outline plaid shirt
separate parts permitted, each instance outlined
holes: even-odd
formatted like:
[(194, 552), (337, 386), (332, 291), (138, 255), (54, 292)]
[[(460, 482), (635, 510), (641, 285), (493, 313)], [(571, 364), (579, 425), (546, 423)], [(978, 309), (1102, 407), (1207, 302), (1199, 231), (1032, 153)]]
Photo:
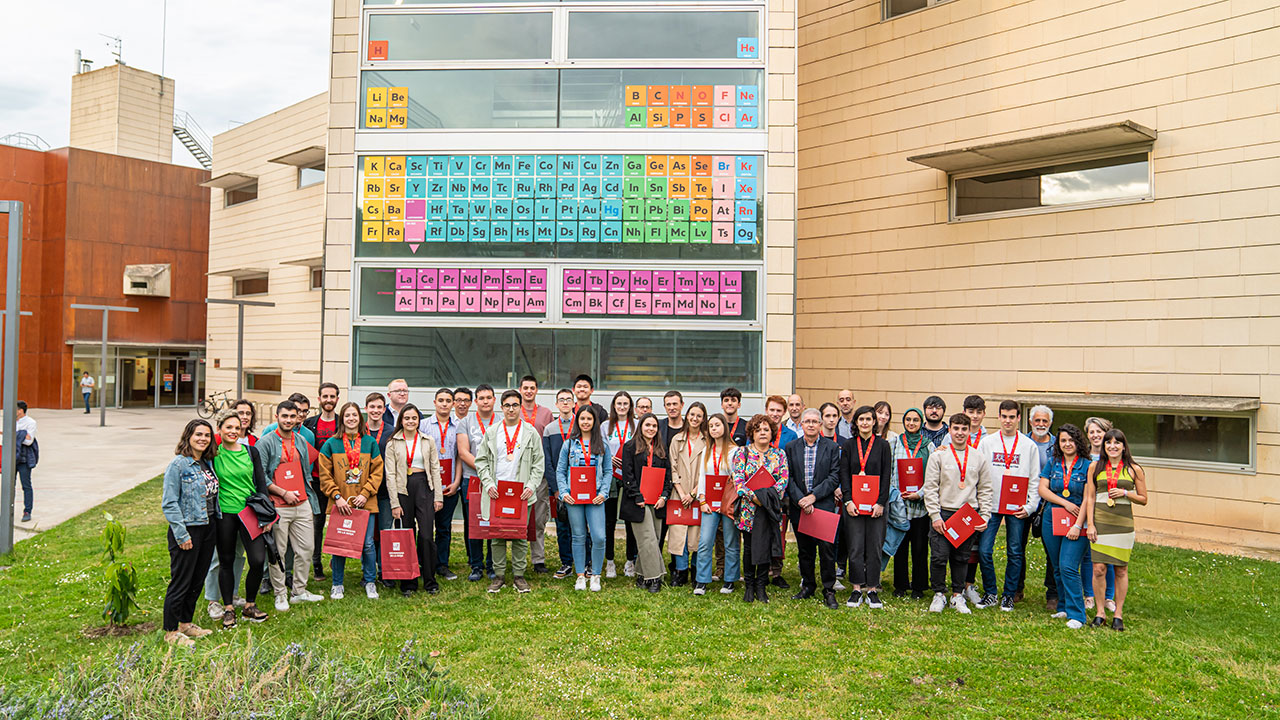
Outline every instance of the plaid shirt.
[(813, 479), (816, 462), (816, 450), (818, 443), (816, 440), (811, 445), (806, 439), (804, 454), (804, 468), (806, 488), (811, 494), (813, 487)]

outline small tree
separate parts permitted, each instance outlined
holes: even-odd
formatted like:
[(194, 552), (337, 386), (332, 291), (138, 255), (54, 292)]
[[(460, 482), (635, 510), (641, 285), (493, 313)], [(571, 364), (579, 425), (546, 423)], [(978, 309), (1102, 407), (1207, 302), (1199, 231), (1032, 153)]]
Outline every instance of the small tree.
[(126, 532), (124, 526), (109, 513), (104, 513), (106, 523), (101, 534), (103, 545), (103, 563), (105, 567), (106, 590), (102, 615), (111, 626), (125, 625), (132, 609), (139, 607), (134, 599), (138, 588), (136, 572), (132, 564), (116, 557), (123, 554)]

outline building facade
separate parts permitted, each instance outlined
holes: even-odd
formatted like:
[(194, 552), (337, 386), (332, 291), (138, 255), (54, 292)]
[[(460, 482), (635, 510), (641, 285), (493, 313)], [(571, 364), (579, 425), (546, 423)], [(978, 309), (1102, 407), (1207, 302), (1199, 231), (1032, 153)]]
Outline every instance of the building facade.
[(1126, 431), (1154, 489), (1149, 506), (1137, 512), (1139, 532), (1177, 542), (1280, 548), (1280, 352), (1280, 308), (1273, 291), (1280, 269), (1280, 17), (1275, 3), (1038, 1), (806, 0), (800, 4), (800, 194), (797, 289), (797, 385), (806, 395), (823, 396), (850, 386), (861, 400), (887, 397), (898, 412), (937, 392), (956, 410), (964, 394), (985, 395), (991, 416), (1000, 398), (1054, 406), (1058, 422), (1106, 416)]

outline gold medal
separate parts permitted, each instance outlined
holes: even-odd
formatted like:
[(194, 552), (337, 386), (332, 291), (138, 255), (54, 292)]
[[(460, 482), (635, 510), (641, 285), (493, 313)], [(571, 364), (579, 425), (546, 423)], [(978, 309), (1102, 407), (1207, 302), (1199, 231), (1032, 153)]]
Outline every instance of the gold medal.
[(1115, 500), (1112, 498), (1108, 497), (1106, 503), (1109, 507), (1114, 507), (1115, 505)]
[(1062, 492), (1062, 496), (1065, 498), (1069, 498), (1070, 497), (1070, 493), (1069, 488), (1064, 488)]

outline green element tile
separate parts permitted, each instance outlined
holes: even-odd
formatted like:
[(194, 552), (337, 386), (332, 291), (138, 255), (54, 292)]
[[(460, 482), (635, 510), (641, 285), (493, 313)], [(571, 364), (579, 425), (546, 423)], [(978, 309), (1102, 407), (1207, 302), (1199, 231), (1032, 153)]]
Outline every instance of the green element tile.
[(668, 242), (673, 243), (682, 243), (689, 242), (690, 238), (690, 223), (673, 221), (667, 223)]
[(668, 236), (667, 224), (664, 222), (644, 222), (645, 243), (666, 243)]
[(712, 228), (711, 223), (697, 222), (693, 222), (689, 224), (690, 226), (690, 242), (695, 243), (711, 243)]

